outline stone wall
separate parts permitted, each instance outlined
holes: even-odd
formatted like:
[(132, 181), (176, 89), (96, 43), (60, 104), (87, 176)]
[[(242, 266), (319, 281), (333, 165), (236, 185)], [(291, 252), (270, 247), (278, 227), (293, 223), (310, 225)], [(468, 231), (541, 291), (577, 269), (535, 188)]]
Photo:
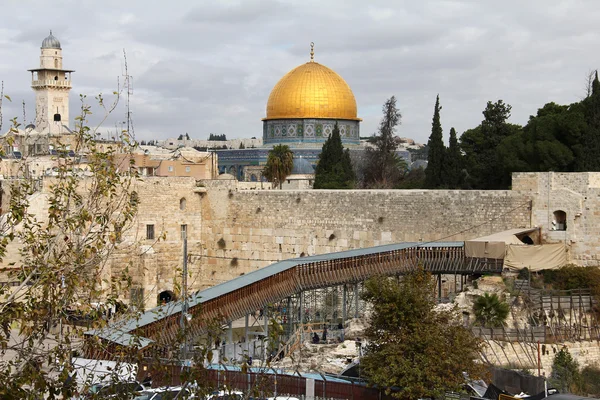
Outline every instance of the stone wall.
[(283, 259), (400, 242), (454, 241), (477, 237), (508, 229), (530, 227), (529, 195), (508, 191), (391, 190), (311, 191), (274, 190), (266, 191), (238, 191), (234, 181), (221, 186), (218, 181), (206, 182), (207, 192), (202, 198), (202, 245), (205, 249), (206, 260), (202, 263), (204, 283), (207, 287)]
[[(514, 173), (512, 190), (530, 196), (532, 200), (532, 225), (542, 227), (543, 241), (549, 243), (564, 242), (568, 248), (570, 261), (585, 266), (599, 265), (600, 261), (600, 173), (591, 172), (569, 173), (541, 172), (543, 173)], [(566, 230), (553, 230), (554, 211), (564, 211), (566, 215)]]

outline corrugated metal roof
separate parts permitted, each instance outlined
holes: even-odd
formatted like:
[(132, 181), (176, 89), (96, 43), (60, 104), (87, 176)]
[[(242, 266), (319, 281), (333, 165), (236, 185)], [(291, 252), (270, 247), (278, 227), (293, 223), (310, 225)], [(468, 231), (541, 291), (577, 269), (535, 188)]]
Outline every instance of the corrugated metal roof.
[(141, 349), (146, 347), (154, 342), (150, 339), (135, 335), (131, 335), (120, 330), (116, 329), (104, 329), (102, 330), (92, 330), (85, 332), (86, 335), (93, 336), (98, 336), (99, 338), (107, 340), (123, 346), (131, 346), (136, 345)]
[[(284, 260), (246, 274), (204, 290), (197, 292), (189, 299), (188, 304), (190, 308), (226, 294), (299, 265), (321, 261), (325, 261), (369, 255), (413, 248), (463, 247), (465, 242), (434, 242), (430, 243), (412, 242), (393, 244), (344, 251)], [(174, 314), (181, 313), (182, 309), (182, 302), (178, 301), (151, 309), (141, 314), (138, 318), (127, 321), (119, 328), (124, 331), (128, 332)]]

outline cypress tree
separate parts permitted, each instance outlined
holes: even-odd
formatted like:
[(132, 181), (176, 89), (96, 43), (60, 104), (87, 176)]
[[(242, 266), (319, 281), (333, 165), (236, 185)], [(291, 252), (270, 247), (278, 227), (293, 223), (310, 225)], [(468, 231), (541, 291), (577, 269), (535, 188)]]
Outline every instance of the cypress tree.
[(315, 181), (313, 187), (315, 189), (349, 189), (353, 187), (355, 179), (354, 173), (348, 150), (344, 151), (339, 131), (339, 127), (336, 121), (332, 134), (325, 143), (319, 156), (319, 161), (315, 170)]
[(446, 155), (444, 159), (444, 168), (442, 171), (443, 185), (447, 188), (454, 189), (461, 188), (463, 182), (462, 157), (455, 129), (452, 127), (450, 131), (449, 146), (446, 151)]
[(445, 147), (443, 143), (443, 134), (440, 119), (440, 112), (441, 108), (439, 104), (439, 94), (436, 99), (432, 124), (432, 131), (428, 141), (428, 164), (426, 170), (426, 175), (425, 184), (426, 188), (433, 189), (438, 188), (442, 186), (442, 172), (444, 160)]
[(585, 131), (580, 140), (581, 156), (579, 160), (577, 169), (581, 171), (600, 171), (600, 159), (597, 154), (600, 154), (600, 83), (597, 70), (592, 85), (592, 95), (582, 101), (586, 123)]

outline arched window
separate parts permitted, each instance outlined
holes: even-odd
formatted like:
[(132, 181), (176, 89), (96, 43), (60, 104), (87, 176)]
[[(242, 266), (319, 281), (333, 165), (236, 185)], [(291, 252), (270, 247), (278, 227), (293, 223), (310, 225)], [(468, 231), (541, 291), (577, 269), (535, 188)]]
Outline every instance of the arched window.
[(250, 179), (251, 182), (257, 182), (257, 176), (255, 174), (251, 174)]
[(182, 211), (186, 209), (186, 200), (185, 198), (181, 198), (180, 201), (180, 205), (179, 203), (180, 209), (181, 211), (182, 209)]
[(58, 69), (58, 59), (54, 59), (54, 64), (56, 69)]
[(561, 231), (566, 231), (567, 229), (567, 216), (565, 211), (561, 210), (557, 210), (553, 212), (554, 219), (552, 222), (552, 230)]
[(58, 80), (58, 76), (55, 76), (54, 79), (56, 82)]

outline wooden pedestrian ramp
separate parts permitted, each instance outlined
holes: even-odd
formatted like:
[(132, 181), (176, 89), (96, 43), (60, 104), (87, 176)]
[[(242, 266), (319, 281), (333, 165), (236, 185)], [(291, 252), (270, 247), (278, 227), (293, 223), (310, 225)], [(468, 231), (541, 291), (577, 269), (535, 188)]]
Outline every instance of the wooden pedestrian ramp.
[(434, 274), (459, 274), (464, 275), (489, 272), (502, 272), (502, 259), (467, 258), (464, 251), (464, 242), (437, 242), (433, 243), (405, 243), (373, 247), (299, 258), (284, 260), (191, 295), (185, 305), (182, 301), (173, 302), (150, 310), (137, 317), (114, 323), (101, 330), (86, 331), (88, 337), (97, 337), (106, 346), (86, 346), (87, 355), (94, 358), (108, 357), (115, 347), (136, 345), (142, 348), (149, 345), (169, 346), (181, 331), (182, 308), (187, 307), (186, 336), (197, 337), (205, 332), (207, 321), (218, 321), (224, 324), (246, 316), (270, 304), (308, 290), (360, 282), (377, 275), (400, 275), (420, 267)]

